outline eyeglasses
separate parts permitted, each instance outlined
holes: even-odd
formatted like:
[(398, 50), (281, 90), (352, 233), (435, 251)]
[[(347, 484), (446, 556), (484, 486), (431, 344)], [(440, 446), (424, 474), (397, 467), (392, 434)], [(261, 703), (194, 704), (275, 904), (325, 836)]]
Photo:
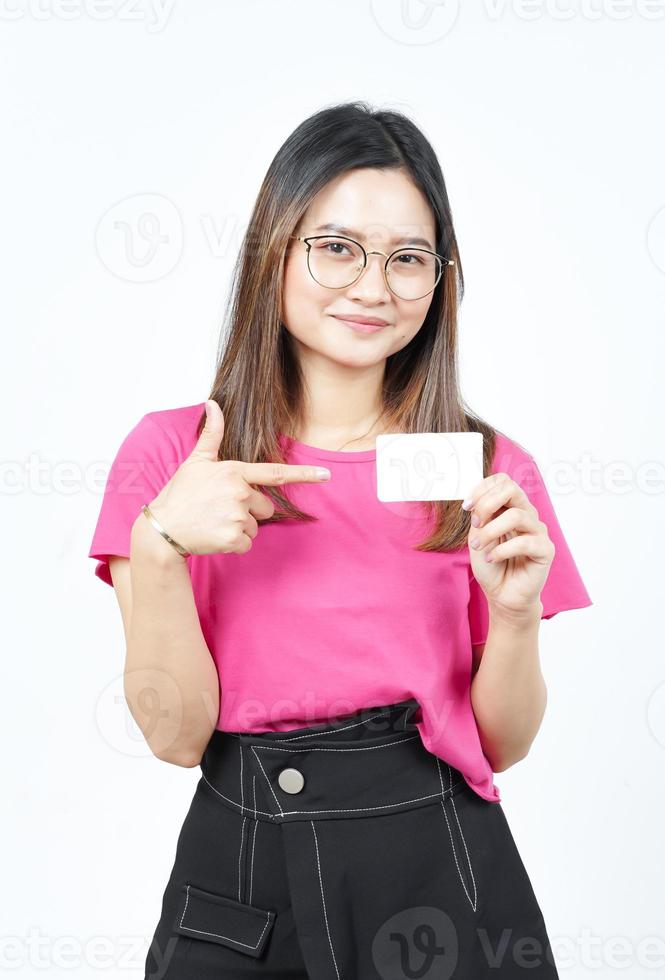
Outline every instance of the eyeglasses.
[(418, 300), (434, 290), (442, 275), (444, 266), (453, 266), (455, 262), (427, 249), (406, 247), (395, 250), (389, 255), (377, 250), (368, 251), (355, 240), (339, 236), (304, 236), (290, 235), (290, 239), (301, 241), (307, 246), (307, 263), (309, 272), (315, 281), (326, 288), (338, 289), (347, 288), (358, 280), (366, 268), (369, 254), (378, 254), (385, 257), (384, 276), (388, 288), (399, 298), (406, 300)]

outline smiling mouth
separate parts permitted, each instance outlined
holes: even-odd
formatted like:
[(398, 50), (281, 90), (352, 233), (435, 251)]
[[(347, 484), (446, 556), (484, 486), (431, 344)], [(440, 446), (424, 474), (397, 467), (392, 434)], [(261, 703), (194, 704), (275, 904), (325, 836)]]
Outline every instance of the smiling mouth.
[(355, 331), (363, 333), (376, 333), (389, 325), (384, 322), (374, 322), (370, 319), (369, 321), (352, 318), (347, 318), (333, 314), (334, 318), (347, 325)]

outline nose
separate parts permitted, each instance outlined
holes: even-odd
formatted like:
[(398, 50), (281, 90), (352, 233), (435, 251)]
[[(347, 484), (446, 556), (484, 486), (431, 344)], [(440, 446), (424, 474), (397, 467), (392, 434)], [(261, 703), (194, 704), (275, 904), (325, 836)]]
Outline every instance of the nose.
[(369, 304), (378, 302), (380, 300), (390, 300), (392, 295), (387, 285), (384, 272), (386, 255), (382, 252), (376, 251), (367, 252), (367, 263), (360, 276), (349, 288), (348, 293), (350, 297), (354, 296)]

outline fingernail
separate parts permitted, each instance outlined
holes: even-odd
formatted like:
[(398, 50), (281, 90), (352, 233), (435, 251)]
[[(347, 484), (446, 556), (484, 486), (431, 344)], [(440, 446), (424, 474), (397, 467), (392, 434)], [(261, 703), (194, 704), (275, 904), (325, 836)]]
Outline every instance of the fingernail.
[(471, 498), (467, 498), (469, 499), (464, 500), (461, 505), (463, 509), (468, 510), (471, 506), (473, 502)]
[(471, 515), (470, 523), (475, 527), (479, 526), (480, 522), (480, 517), (475, 513)]
[(330, 479), (331, 475), (331, 471), (329, 469), (321, 467), (316, 467), (316, 474), (317, 478), (324, 479)]

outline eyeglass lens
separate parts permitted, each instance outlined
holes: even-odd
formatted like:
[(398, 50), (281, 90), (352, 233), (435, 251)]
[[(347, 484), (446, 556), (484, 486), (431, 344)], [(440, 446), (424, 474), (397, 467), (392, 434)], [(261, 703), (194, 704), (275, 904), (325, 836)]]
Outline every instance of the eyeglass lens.
[[(358, 277), (364, 265), (363, 252), (359, 245), (347, 239), (336, 237), (327, 237), (311, 240), (308, 258), (310, 273), (317, 282), (327, 288), (341, 288), (351, 285)], [(441, 272), (441, 262), (435, 254), (416, 248), (404, 248), (395, 253), (391, 258), (386, 270), (390, 287), (397, 296), (404, 299), (416, 299), (425, 295), (435, 287)]]

